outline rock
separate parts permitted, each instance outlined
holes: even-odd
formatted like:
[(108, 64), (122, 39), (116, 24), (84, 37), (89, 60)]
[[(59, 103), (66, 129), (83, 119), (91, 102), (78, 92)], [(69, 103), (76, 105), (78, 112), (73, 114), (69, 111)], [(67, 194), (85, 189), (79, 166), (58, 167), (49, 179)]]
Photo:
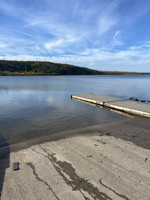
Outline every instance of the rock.
[(147, 102), (145, 100), (141, 100), (141, 102)]
[(145, 163), (148, 159), (149, 158), (145, 158)]
[(96, 140), (99, 142), (103, 144), (105, 144), (107, 143), (101, 140)]
[(129, 100), (136, 101), (140, 101), (138, 99), (134, 97), (130, 97)]
[(92, 157), (92, 155), (87, 155), (87, 157)]
[(15, 171), (20, 169), (19, 166), (19, 162), (15, 162), (14, 164), (13, 162), (13, 170)]

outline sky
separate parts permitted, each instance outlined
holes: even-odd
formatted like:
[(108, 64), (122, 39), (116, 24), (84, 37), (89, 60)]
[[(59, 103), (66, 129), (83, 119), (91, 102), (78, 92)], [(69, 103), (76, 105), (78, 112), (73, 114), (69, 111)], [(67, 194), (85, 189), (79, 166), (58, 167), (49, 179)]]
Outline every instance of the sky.
[(66, 63), (98, 70), (107, 71), (123, 71), (150, 72), (150, 0), (0, 0), (0, 59), (19, 60), (33, 60), (48, 61), (60, 63)]

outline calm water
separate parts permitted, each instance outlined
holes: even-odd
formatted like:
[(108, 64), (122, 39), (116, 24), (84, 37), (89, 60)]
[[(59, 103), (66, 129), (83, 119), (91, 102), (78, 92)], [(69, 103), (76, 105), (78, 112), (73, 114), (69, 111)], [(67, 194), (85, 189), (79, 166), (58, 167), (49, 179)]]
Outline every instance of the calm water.
[(150, 92), (149, 88), (150, 84), (150, 76), (119, 75), (115, 76), (111, 76), (39, 76), (29, 77), (13, 76), (7, 77), (0, 76), (0, 133), (9, 144), (33, 138), (42, 137), (46, 135), (50, 135), (67, 130), (77, 129), (83, 127), (124, 119), (125, 117), (112, 112), (95, 107), (70, 99), (71, 94), (90, 93), (90, 92), (117, 97), (129, 98), (131, 95), (140, 99), (150, 100)]

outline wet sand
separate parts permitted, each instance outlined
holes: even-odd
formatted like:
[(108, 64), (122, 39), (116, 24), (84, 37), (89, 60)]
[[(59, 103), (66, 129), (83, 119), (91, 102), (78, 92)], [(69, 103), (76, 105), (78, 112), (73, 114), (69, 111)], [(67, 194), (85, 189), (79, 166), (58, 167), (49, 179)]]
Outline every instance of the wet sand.
[[(7, 162), (7, 166), (3, 165), (3, 177), (4, 176), (1, 189), (1, 200), (12, 199), (27, 199), (38, 200), (36, 199), (53, 200), (58, 199), (60, 200), (81, 199), (118, 200), (126, 199), (124, 200), (150, 200), (149, 190), (150, 192), (150, 120), (140, 119), (130, 119), (118, 122), (109, 123), (69, 132), (59, 134), (56, 138), (51, 138), (52, 141), (41, 140), (39, 144), (31, 145), (32, 142), (27, 145), (19, 144), (18, 147), (14, 146), (10, 147), (11, 152), (9, 155), (9, 167)], [(13, 162), (20, 162), (20, 170), (16, 171), (13, 171)], [(3, 159), (3, 164), (6, 162), (6, 159)], [(2, 166), (0, 171), (2, 174)]]

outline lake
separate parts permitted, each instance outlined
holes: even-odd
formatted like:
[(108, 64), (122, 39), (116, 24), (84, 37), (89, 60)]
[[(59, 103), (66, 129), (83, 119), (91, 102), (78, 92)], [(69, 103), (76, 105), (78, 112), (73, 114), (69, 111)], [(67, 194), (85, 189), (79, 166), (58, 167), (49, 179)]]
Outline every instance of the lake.
[(132, 96), (133, 96), (142, 100), (150, 100), (150, 92), (149, 88), (150, 84), (150, 75), (98, 75), (92, 76), (0, 76), (0, 133), (9, 145), (23, 141), (50, 135), (55, 135), (60, 132), (64, 131), (77, 129), (89, 126), (126, 119), (126, 117), (115, 113), (73, 100), (71, 100), (71, 94), (94, 93), (117, 97), (122, 97), (127, 99)]

